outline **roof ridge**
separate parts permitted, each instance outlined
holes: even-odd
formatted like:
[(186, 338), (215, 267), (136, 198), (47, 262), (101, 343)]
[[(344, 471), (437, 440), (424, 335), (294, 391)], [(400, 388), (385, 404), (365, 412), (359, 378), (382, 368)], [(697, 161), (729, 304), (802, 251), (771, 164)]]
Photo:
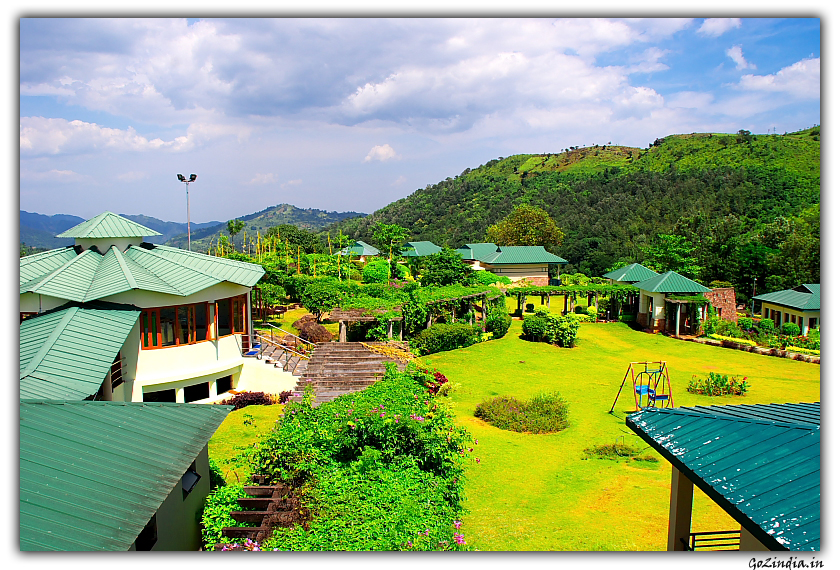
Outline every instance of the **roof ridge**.
[(19, 380), (34, 372), (46, 356), (59, 336), (63, 333), (64, 329), (73, 317), (78, 311), (80, 307), (69, 307), (66, 314), (62, 317), (57, 326), (53, 329), (48, 337), (42, 344), (38, 351), (30, 360), (25, 369), (20, 371), (19, 376)]
[[(187, 295), (183, 290), (177, 287), (138, 261), (131, 256), (130, 260), (139, 265), (146, 271), (164, 283), (168, 285), (178, 292), (179, 295), (187, 297)], [(146, 250), (145, 248), (141, 248), (137, 246), (131, 245), (128, 250), (136, 249), (143, 252), (150, 252), (153, 250)], [(162, 256), (155, 256), (159, 259), (162, 259), (171, 263), (174, 263)], [(187, 267), (186, 269), (192, 270), (192, 268)]]
[(137, 289), (138, 285), (131, 272), (128, 268), (124, 258), (121, 251), (115, 245), (111, 245), (109, 250), (113, 250), (116, 259), (125, 277), (128, 284), (131, 289)]
[(95, 253), (88, 249), (83, 251), (54, 270), (30, 288), (30, 292), (35, 292), (38, 288), (42, 287), (49, 282), (59, 274), (77, 262), (86, 254), (91, 253)]
[(686, 415), (694, 417), (718, 419), (723, 420), (744, 422), (753, 424), (778, 426), (783, 427), (809, 429), (820, 429), (820, 424), (811, 423), (799, 421), (785, 421), (737, 416), (712, 412), (702, 412), (695, 410), (682, 409), (681, 408), (640, 410), (637, 414), (646, 411), (653, 411), (661, 413)]

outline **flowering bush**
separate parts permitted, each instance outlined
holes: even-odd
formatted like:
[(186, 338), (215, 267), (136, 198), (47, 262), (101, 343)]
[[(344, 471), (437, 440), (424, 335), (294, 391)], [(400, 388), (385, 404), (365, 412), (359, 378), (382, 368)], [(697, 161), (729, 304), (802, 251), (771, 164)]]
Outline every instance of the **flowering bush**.
[(747, 376), (742, 377), (735, 375), (729, 376), (719, 374), (711, 371), (706, 378), (699, 378), (693, 375), (688, 386), (687, 391), (693, 393), (711, 396), (732, 395), (743, 395), (748, 391)]

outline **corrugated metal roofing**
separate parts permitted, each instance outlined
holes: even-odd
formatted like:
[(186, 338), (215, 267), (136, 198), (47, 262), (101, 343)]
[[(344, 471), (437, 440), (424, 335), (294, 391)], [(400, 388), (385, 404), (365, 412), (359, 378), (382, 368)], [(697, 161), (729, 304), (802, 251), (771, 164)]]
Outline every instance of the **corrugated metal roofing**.
[(804, 311), (820, 311), (820, 284), (804, 284), (792, 289), (773, 292), (755, 296), (754, 299)]
[(646, 409), (628, 416), (625, 423), (684, 474), (738, 522), (769, 548), (777, 550), (820, 550), (820, 403), (804, 404), (745, 405), (666, 409)]
[(264, 270), (261, 265), (221, 258), (164, 246), (141, 247), (132, 245), (124, 253), (113, 245), (104, 254), (88, 249), (77, 255), (73, 248), (58, 250), (33, 262), (23, 263), (27, 258), (21, 258), (20, 293), (31, 292), (79, 302), (85, 302), (103, 298), (123, 292), (138, 289), (182, 296), (187, 296), (224, 281), (251, 287), (263, 276)]
[(380, 254), (380, 250), (360, 240), (358, 240), (351, 246), (342, 251), (343, 255), (352, 254), (363, 256), (374, 256)]
[(24, 551), (41, 550), (72, 551), (124, 551), (129, 548), (232, 408), (228, 406), (162, 403), (73, 402), (27, 400), (20, 403), (20, 549)]
[(440, 252), (442, 248), (429, 241), (420, 241), (416, 242), (407, 242), (403, 247), (403, 255), (407, 257), (415, 257), (432, 255)]
[(563, 264), (568, 263), (567, 260), (546, 251), (543, 246), (498, 246), (496, 250), (480, 258), (479, 261), (483, 263), (499, 265), (504, 264), (533, 264), (552, 263)]
[(23, 321), (20, 326), (20, 398), (35, 398), (79, 400), (89, 397), (97, 392), (114, 360), (139, 316), (140, 311), (134, 307), (109, 303), (97, 303), (86, 306), (66, 305)]
[(646, 280), (659, 275), (658, 273), (638, 263), (632, 263), (614, 271), (604, 274), (603, 277), (617, 281), (630, 282), (638, 282)]
[(633, 284), (633, 286), (645, 291), (661, 293), (698, 293), (709, 292), (711, 290), (696, 282), (673, 271), (667, 272)]
[(162, 235), (158, 232), (140, 224), (110, 212), (105, 212), (95, 217), (81, 223), (57, 235), (58, 238), (104, 238), (127, 237), (140, 237)]
[(475, 244), (466, 244), (457, 250), (465, 260), (478, 260), (497, 251), (498, 246), (493, 243), (477, 243)]

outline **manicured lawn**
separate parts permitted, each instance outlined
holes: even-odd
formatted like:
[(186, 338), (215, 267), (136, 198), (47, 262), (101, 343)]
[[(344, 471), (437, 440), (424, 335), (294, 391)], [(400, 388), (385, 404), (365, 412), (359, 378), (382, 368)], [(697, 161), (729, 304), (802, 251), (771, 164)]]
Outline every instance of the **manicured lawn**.
[[(460, 386), (450, 397), (459, 422), (470, 430), (479, 443), (474, 447), (481, 462), (469, 464), (465, 506), (469, 511), (462, 528), (470, 545), (482, 550), (665, 550), (667, 536), (671, 467), (664, 459), (656, 463), (585, 458), (583, 450), (591, 446), (621, 442), (643, 448), (642, 441), (625, 426), (625, 412), (633, 409), (632, 383), (624, 388), (613, 415), (608, 413), (630, 361), (667, 361), (676, 406), (804, 402), (820, 401), (820, 365), (707, 346), (639, 332), (622, 323), (581, 324), (576, 348), (568, 349), (520, 340), (521, 322), (516, 320), (505, 338), (460, 350), (423, 357), (422, 362), (439, 369)], [(543, 391), (560, 391), (569, 403), (570, 427), (561, 433), (542, 435), (521, 434), (499, 430), (472, 416), (476, 405), (486, 398), (508, 394), (525, 399)], [(747, 376), (750, 388), (744, 397), (710, 397), (690, 394), (685, 390), (693, 373), (701, 377), (710, 371)], [(693, 531), (739, 529), (738, 525), (699, 490), (695, 490)]]
[[(276, 326), (296, 335), (301, 333), (291, 324), (310, 312), (304, 308), (301, 308), (288, 311), (282, 315), (269, 318), (269, 323)], [(331, 323), (325, 322), (321, 324), (332, 334), (334, 339), (338, 340), (339, 330), (339, 322)], [(260, 328), (259, 323), (255, 323), (255, 328)]]
[(216, 462), (228, 483), (247, 482), (250, 472), (248, 465), (248, 457), (255, 444), (267, 433), (271, 430), (282, 412), (284, 405), (273, 405), (267, 406), (255, 405), (231, 412), (209, 441), (208, 448), (209, 457)]

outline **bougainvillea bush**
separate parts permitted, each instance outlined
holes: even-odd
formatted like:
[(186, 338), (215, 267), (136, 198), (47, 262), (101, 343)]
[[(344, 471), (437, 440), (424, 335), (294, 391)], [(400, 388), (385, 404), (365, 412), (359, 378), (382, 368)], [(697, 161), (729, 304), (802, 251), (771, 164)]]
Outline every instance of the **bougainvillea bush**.
[(466, 530), (460, 528), (464, 464), (473, 450), (469, 435), (465, 429), (455, 425), (452, 414), (441, 400), (429, 394), (430, 375), (409, 364), (405, 372), (400, 372), (393, 366), (388, 366), (384, 378), (362, 391), (342, 396), (313, 409), (307, 402), (287, 404), (284, 417), (264, 439), (253, 456), (253, 471), (297, 487), (313, 518), (304, 525), (277, 529), (262, 545), (263, 549), (356, 551), (373, 550), (463, 550), (469, 548)]

